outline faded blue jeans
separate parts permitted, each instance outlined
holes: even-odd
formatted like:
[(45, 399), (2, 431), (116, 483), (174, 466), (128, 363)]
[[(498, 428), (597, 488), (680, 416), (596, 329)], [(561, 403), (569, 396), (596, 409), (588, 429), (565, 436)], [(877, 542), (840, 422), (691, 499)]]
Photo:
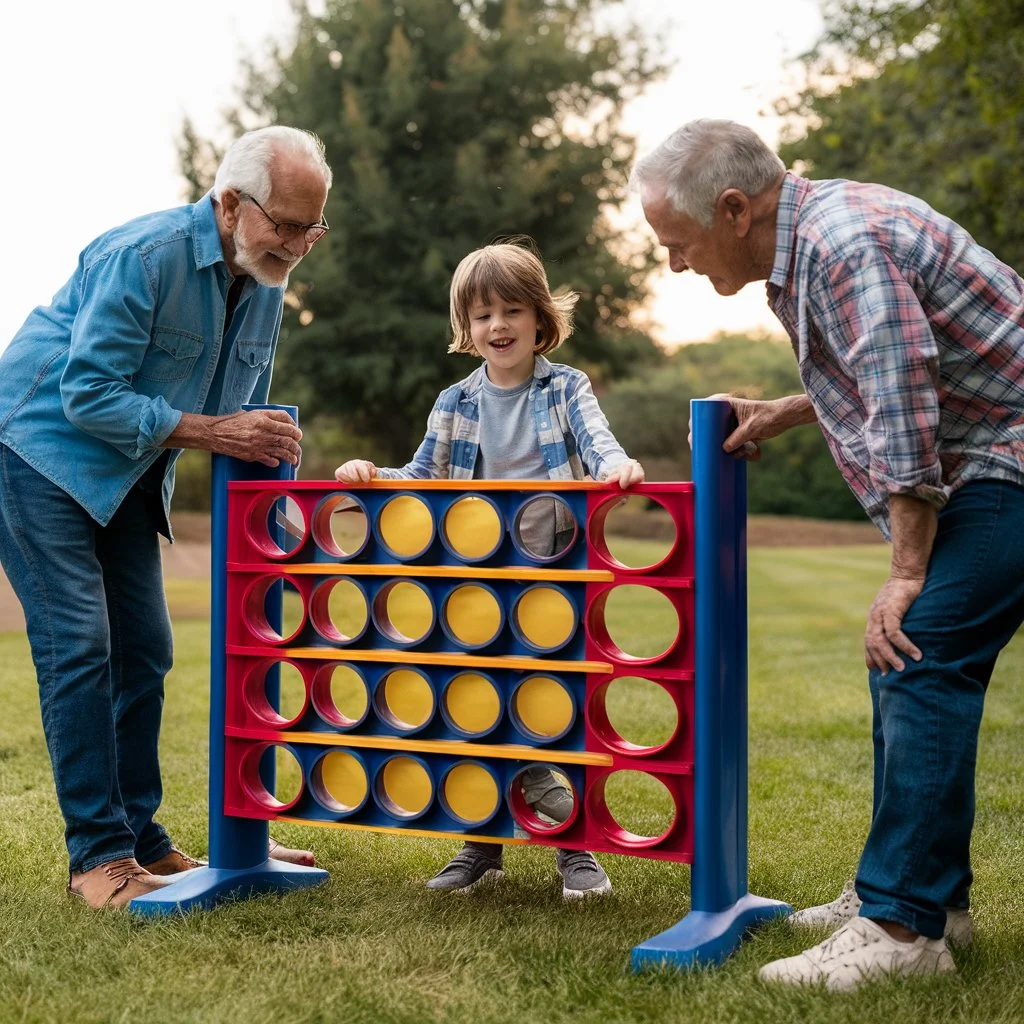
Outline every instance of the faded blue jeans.
[(162, 793), (158, 754), (164, 678), (172, 663), (172, 634), (164, 595), (158, 534), (144, 496), (133, 487), (107, 527), (101, 527), (67, 493), (44, 478), (6, 446), (0, 445), (0, 562), (23, 607), (38, 683), (43, 726), (51, 760), (72, 871), (84, 871), (115, 858), (134, 856), (144, 865), (171, 851), (170, 838), (154, 818)]
[(903, 630), (924, 654), (920, 663), (906, 657), (903, 672), (868, 673), (873, 706), (874, 770), (874, 803), (871, 827), (857, 874), (857, 892), (863, 902), (859, 915), (896, 922), (930, 938), (942, 937), (947, 907), (967, 908), (971, 882), (970, 841), (974, 818), (976, 752), (985, 694), (997, 657), (1024, 620), (1024, 488), (1008, 482), (987, 480), (965, 484), (938, 514), (938, 530), (923, 589), (903, 620)]

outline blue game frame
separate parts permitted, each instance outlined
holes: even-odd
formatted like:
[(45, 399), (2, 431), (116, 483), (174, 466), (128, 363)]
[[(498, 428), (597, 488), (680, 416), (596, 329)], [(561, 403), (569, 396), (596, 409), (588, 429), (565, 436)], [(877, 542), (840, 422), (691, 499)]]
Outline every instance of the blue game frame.
[[(695, 491), (695, 597), (696, 633), (694, 749), (695, 818), (690, 911), (678, 924), (632, 949), (632, 965), (637, 970), (660, 966), (685, 967), (720, 963), (736, 949), (746, 932), (761, 922), (791, 912), (789, 904), (752, 895), (747, 888), (748, 751), (746, 569), (746, 463), (722, 452), (722, 443), (733, 421), (729, 404), (719, 400), (694, 400), (691, 405), (693, 483)], [(275, 469), (218, 455), (213, 458), (211, 535), (211, 688), (209, 794), (209, 865), (193, 871), (171, 885), (131, 901), (131, 911), (148, 917), (195, 909), (209, 909), (220, 902), (266, 892), (293, 890), (319, 884), (329, 877), (325, 870), (287, 864), (269, 859), (269, 822), (226, 816), (223, 809), (225, 749), (226, 675), (225, 631), (228, 482), (240, 480), (293, 480), (295, 468), (285, 463)], [(298, 422), (298, 410), (292, 406), (257, 406), (285, 410)]]

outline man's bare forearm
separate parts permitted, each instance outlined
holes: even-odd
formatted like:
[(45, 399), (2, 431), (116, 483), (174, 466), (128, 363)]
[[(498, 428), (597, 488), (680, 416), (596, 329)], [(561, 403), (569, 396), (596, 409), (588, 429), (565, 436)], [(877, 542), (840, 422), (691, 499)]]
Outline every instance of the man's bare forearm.
[(889, 496), (889, 508), (893, 548), (891, 577), (903, 579), (924, 579), (934, 543), (937, 527), (937, 511), (934, 505), (913, 496), (900, 494)]
[(225, 417), (183, 413), (176, 428), (162, 443), (162, 447), (169, 448), (195, 449), (213, 451), (216, 437), (215, 424)]
[(812, 403), (806, 394), (788, 396), (775, 400), (771, 403), (775, 406), (780, 425), (784, 425), (782, 430), (787, 430), (793, 427), (815, 423), (817, 419)]

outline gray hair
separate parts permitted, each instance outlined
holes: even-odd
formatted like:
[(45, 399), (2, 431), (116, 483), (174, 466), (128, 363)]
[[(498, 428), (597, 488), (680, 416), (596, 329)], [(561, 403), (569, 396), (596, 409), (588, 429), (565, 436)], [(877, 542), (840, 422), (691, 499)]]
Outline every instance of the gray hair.
[(756, 196), (774, 184), (785, 170), (784, 162), (751, 129), (730, 120), (698, 119), (685, 124), (674, 132), (654, 150), (638, 161), (631, 174), (630, 187), (643, 192), (654, 189), (662, 192), (676, 211), (690, 217), (706, 229), (712, 225), (717, 198), (728, 188), (736, 188), (748, 196)]
[(326, 161), (324, 145), (316, 135), (308, 131), (286, 126), (270, 126), (244, 133), (227, 150), (217, 170), (212, 192), (214, 200), (219, 200), (223, 191), (228, 188), (234, 188), (250, 195), (261, 204), (269, 201), (272, 189), (270, 168), (274, 157), (283, 152), (307, 157), (311, 165), (322, 173), (328, 190), (334, 178)]

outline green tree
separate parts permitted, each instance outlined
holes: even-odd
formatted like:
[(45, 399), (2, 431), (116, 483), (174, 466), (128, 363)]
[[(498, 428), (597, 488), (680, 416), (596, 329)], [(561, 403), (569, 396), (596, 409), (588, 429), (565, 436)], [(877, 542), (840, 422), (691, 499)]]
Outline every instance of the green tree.
[[(652, 478), (689, 479), (691, 474), (687, 437), (690, 400), (716, 393), (729, 393), (751, 398), (769, 399), (803, 391), (790, 344), (762, 338), (722, 335), (712, 343), (681, 346), (663, 368), (617, 383), (602, 403), (614, 432), (629, 453), (643, 461)], [(828, 519), (862, 519), (864, 514), (835, 465), (819, 428), (807, 425), (787, 432), (762, 446), (762, 460), (751, 465), (748, 475), (748, 508), (751, 513), (800, 515)]]
[(797, 96), (778, 105), (791, 116), (788, 140), (780, 152), (787, 163), (803, 162), (814, 177), (841, 177), (880, 182), (920, 196), (967, 228), (979, 241), (1011, 265), (1024, 268), (1024, 225), (1019, 212), (1024, 204), (1024, 5), (1018, 0), (830, 0), (825, 5), (825, 34), (805, 60), (806, 86)]
[[(332, 228), (293, 275), (276, 374), (274, 394), (302, 404), (304, 415), (336, 413), (396, 460), (409, 457), (437, 392), (476, 365), (470, 358), (447, 356), (447, 288), (455, 266), (469, 251), (498, 237), (523, 233), (537, 240), (553, 286), (580, 290), (576, 332), (562, 355), (605, 381), (663, 357), (651, 339), (631, 327), (630, 315), (645, 299), (645, 278), (655, 262), (652, 247), (613, 225), (607, 213), (623, 202), (635, 145), (620, 127), (623, 104), (665, 71), (639, 27), (628, 25), (609, 30), (596, 24), (618, 0), (328, 0), (320, 14), (299, 5), (294, 45), (276, 51), (264, 69), (249, 65), (241, 107), (232, 115), (235, 126), (278, 122), (310, 128), (323, 138), (336, 180), (325, 212)], [(183, 171), (196, 193), (208, 183), (214, 152), (186, 123), (180, 142)]]

